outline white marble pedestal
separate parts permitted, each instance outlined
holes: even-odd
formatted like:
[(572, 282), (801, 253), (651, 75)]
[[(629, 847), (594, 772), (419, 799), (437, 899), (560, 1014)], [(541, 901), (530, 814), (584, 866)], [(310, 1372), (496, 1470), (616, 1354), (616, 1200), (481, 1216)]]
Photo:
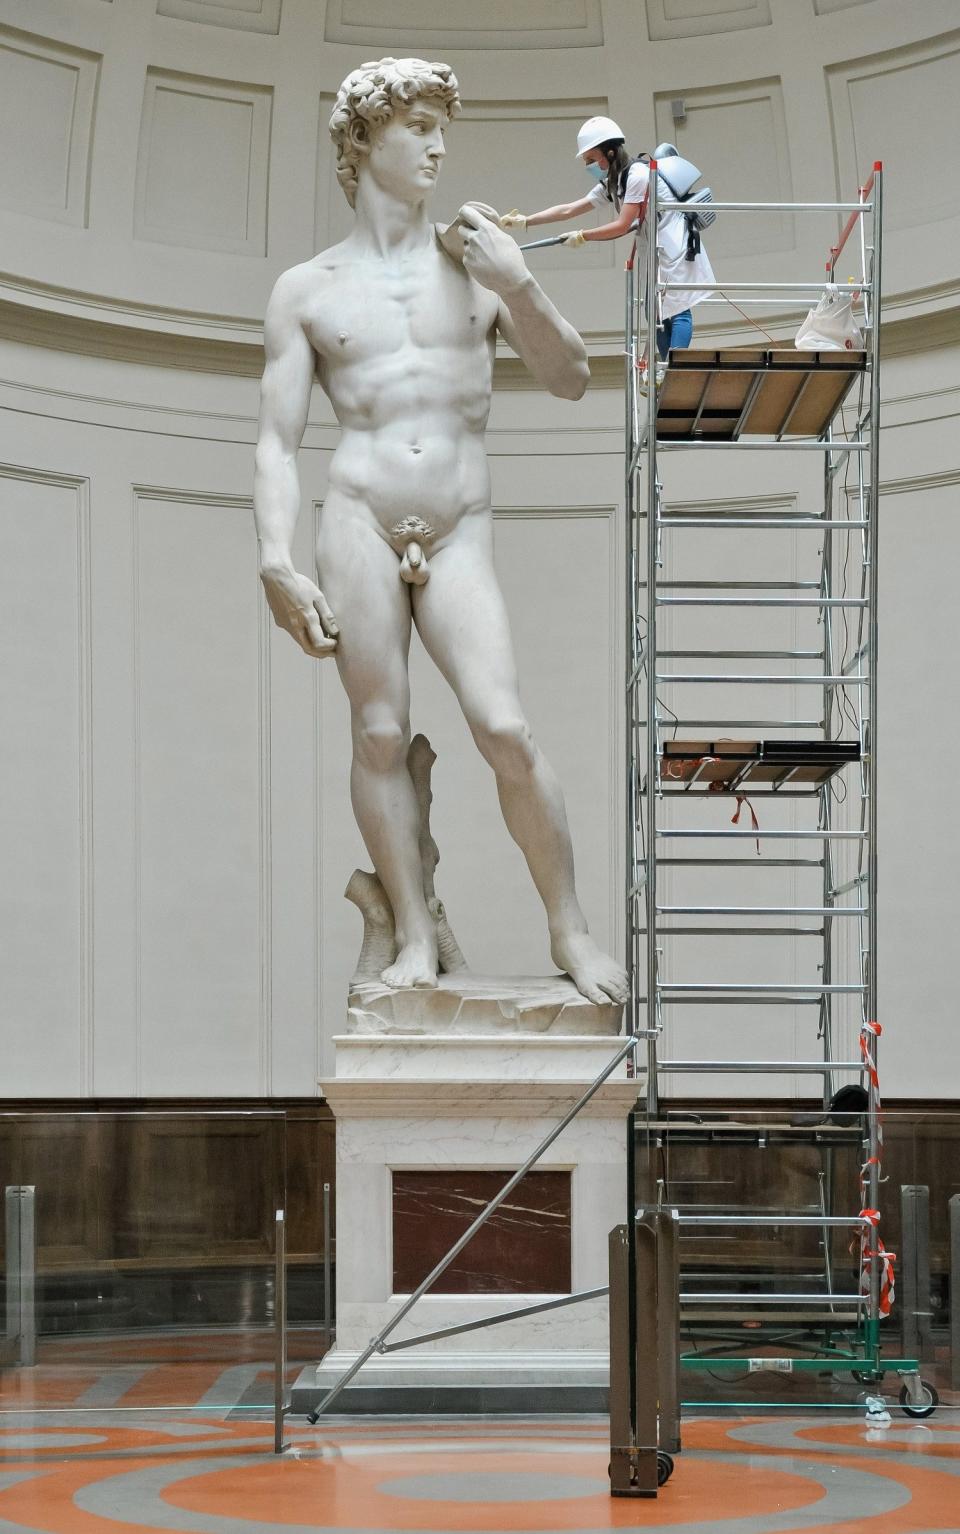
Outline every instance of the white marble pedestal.
[[(406, 1298), (393, 1292), (392, 1173), (399, 1170), (462, 1169), (516, 1170), (621, 1047), (619, 1008), (592, 1008), (566, 980), (496, 982), (497, 1000), (491, 1000), (492, 982), (452, 975), (440, 988), (468, 993), (460, 1009), (435, 992), (417, 1009), (413, 993), (402, 993), (398, 1019), (377, 1014), (376, 995), (351, 996), (351, 1032), (336, 1038), (336, 1075), (321, 1085), (337, 1120), (337, 1344), (318, 1367), (304, 1370), (294, 1389), (294, 1410), (315, 1406)], [(607, 1302), (602, 1297), (370, 1359), (332, 1409), (355, 1411), (603, 1410), (608, 1376)], [(623, 1063), (549, 1149), (537, 1169), (571, 1172), (571, 1291), (606, 1285), (608, 1232), (626, 1213), (626, 1118), (638, 1095)], [(390, 1342), (557, 1297), (553, 1294), (444, 1294), (443, 1277), (390, 1336)], [(440, 1009), (446, 1032), (398, 1032), (429, 1020)]]

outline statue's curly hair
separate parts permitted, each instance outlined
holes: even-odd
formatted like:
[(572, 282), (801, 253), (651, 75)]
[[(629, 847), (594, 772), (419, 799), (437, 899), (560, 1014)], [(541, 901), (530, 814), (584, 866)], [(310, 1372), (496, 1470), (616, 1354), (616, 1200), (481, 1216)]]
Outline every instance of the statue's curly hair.
[(449, 65), (415, 58), (400, 59), (386, 57), (376, 61), (366, 62), (350, 74), (340, 86), (328, 127), (337, 152), (337, 178), (351, 207), (355, 206), (359, 163), (369, 153), (372, 138), (392, 117), (397, 103), (407, 106), (420, 97), (439, 99), (450, 118), (460, 113), (459, 83)]

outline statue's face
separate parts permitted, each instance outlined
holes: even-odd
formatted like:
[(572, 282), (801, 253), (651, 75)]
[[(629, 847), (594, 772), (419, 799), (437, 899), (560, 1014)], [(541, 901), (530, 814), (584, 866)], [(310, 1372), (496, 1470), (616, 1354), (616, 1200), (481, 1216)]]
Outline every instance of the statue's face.
[(415, 101), (408, 107), (400, 105), (378, 136), (360, 169), (359, 175), (369, 174), (380, 187), (404, 201), (421, 202), (430, 194), (436, 182), (445, 152), (444, 136), (448, 120), (446, 110), (439, 101), (426, 97)]

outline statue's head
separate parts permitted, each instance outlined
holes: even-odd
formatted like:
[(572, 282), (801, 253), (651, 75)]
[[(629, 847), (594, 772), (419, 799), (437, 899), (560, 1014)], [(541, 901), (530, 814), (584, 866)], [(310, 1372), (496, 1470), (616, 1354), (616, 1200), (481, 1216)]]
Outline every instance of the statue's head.
[(406, 121), (415, 105), (423, 104), (431, 118), (441, 117), (444, 124), (461, 110), (457, 78), (448, 65), (414, 58), (398, 59), (388, 57), (363, 64), (345, 79), (339, 90), (329, 124), (329, 130), (337, 151), (337, 178), (351, 207), (355, 206), (360, 168), (393, 119), (401, 115)]

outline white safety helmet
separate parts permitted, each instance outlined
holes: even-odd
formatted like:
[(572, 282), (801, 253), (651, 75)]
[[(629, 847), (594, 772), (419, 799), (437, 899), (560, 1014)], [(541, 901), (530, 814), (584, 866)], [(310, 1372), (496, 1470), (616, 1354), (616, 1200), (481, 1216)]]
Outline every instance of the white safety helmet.
[(625, 136), (621, 128), (610, 117), (594, 116), (584, 122), (578, 131), (576, 157), (580, 158), (588, 151), (613, 140), (624, 141)]

